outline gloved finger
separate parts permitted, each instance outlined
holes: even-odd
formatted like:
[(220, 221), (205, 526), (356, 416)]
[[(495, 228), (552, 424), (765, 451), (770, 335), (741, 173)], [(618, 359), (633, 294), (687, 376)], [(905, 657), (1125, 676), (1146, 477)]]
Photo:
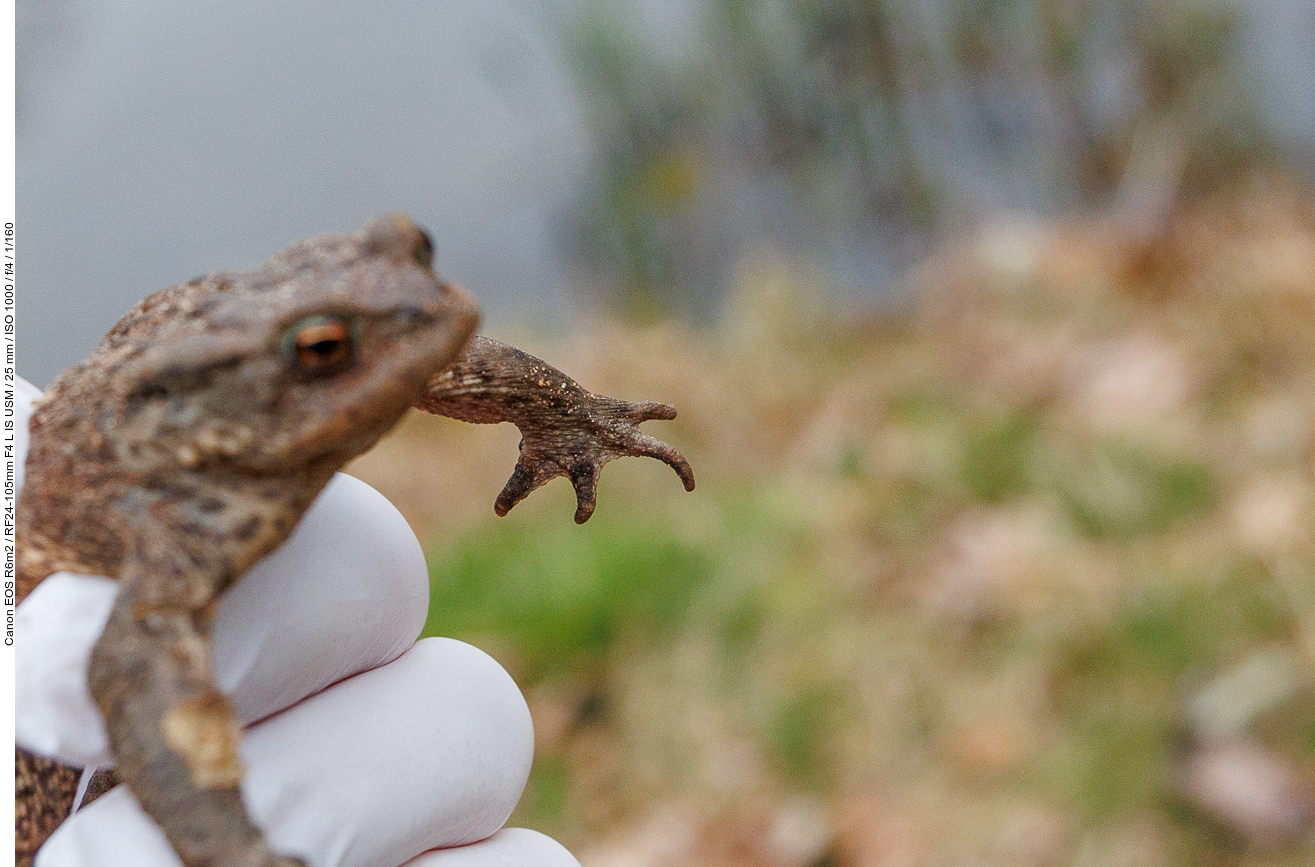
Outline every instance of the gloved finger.
[[(230, 695), (237, 713), (246, 723), (265, 717), (341, 679), (392, 660), (413, 644), (428, 613), (428, 576), (422, 549), (404, 519), (384, 497), (359, 480), (340, 474), (329, 483), (285, 545), (264, 559), (222, 597), (215, 619), (213, 661), (217, 685)], [(16, 624), (17, 737), (21, 746), (78, 766), (111, 764), (102, 720), (86, 688), (86, 660), (107, 619), (118, 586), (104, 579), (58, 573), (43, 581), (18, 608)]]
[(405, 867), (579, 867), (579, 863), (561, 844), (541, 833), (523, 828), (507, 828), (482, 841), (461, 847), (430, 851), (406, 863)]
[(15, 739), (18, 745), (34, 753), (59, 759), (76, 767), (110, 763), (107, 738), (103, 720), (87, 689), (87, 669), (91, 649), (104, 627), (119, 589), (117, 583), (105, 578), (57, 572), (38, 585), (15, 611)]
[(336, 681), (396, 658), (415, 643), (428, 615), (429, 579), (423, 550), (403, 516), (385, 497), (358, 479), (339, 473), (333, 476), (286, 544), (265, 558), (222, 596), (213, 630), (215, 681), (229, 696), (243, 721), (254, 721), (282, 709)]
[(15, 478), (16, 492), (21, 489), (24, 479), (24, 468), (29, 436), (28, 426), (33, 410), (33, 405), (41, 396), (41, 391), (21, 377), (15, 377), (15, 404), (14, 408), (15, 426), (15, 441), (16, 473)]
[[(392, 663), (344, 681), (249, 729), (241, 751), (248, 768), (241, 786), (248, 809), (277, 851), (304, 856), (313, 867), (375, 867), (401, 864), (430, 849), (465, 845), (491, 836), (507, 821), (528, 776), (534, 744), (529, 712), (514, 682), (489, 656), (471, 646), (449, 639), (426, 639)], [(179, 863), (156, 825), (143, 814), (129, 791), (121, 786), (73, 815), (38, 853), (37, 867), (178, 867)]]

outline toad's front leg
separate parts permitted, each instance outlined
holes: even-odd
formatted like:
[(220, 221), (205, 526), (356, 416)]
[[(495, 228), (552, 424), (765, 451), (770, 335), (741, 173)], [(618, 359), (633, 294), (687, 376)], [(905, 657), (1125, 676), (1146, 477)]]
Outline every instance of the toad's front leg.
[(238, 750), (242, 731), (225, 697), (214, 688), (210, 664), (209, 617), (202, 611), (145, 603), (133, 587), (127, 585), (118, 597), (104, 631), (93, 650), (89, 672), (90, 690), (105, 719), (118, 774), (128, 785), (146, 813), (158, 823), (186, 867), (302, 867), (303, 861), (272, 854), (245, 812), (238, 786), (242, 770)]
[(495, 503), (495, 511), (502, 516), (537, 487), (560, 475), (571, 480), (577, 496), (576, 523), (584, 523), (595, 511), (597, 478), (604, 463), (621, 456), (645, 456), (660, 459), (675, 470), (687, 491), (694, 489), (694, 477), (687, 461), (674, 448), (638, 430), (640, 421), (676, 418), (675, 408), (654, 402), (628, 402), (587, 392), (569, 377), (539, 359), (503, 343), (479, 336), (473, 338), (453, 365), (432, 379), (417, 408), (473, 423), (513, 422), (522, 432), (521, 454), (511, 477)]

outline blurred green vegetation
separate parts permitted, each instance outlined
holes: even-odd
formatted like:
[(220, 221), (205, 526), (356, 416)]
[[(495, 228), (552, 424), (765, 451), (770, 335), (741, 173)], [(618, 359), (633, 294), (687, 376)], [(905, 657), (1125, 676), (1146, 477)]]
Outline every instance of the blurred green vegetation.
[[(852, 283), (871, 284), (871, 266), (853, 265), (874, 256), (887, 278), (925, 254), (929, 241), (1003, 208), (1050, 213), (1095, 207), (1119, 209), (1132, 219), (1157, 219), (1176, 197), (1214, 191), (1237, 174), (1272, 162), (1278, 154), (1257, 108), (1256, 66), (1245, 55), (1243, 8), (1229, 0), (695, 0), (680, 5), (690, 22), (674, 35), (656, 36), (631, 4), (584, 2), (558, 24), (598, 151), (576, 205), (569, 235), (578, 259), (594, 273), (593, 291), (620, 313), (643, 323), (661, 315), (708, 316), (718, 311), (728, 272), (743, 249), (767, 245), (826, 261)], [(860, 285), (864, 294), (881, 294), (883, 286)]]
[(433, 588), (426, 634), (511, 636), (521, 674), (532, 682), (605, 665), (608, 652), (617, 644), (648, 646), (671, 635), (711, 576), (708, 553), (614, 516), (600, 516), (579, 533), (565, 534), (549, 524), (529, 525), (508, 522), (462, 540), (435, 559), (431, 571)]

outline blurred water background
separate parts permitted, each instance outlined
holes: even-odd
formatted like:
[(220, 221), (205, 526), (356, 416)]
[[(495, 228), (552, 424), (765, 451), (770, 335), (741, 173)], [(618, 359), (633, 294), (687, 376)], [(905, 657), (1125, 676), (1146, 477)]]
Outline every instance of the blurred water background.
[(491, 650), (525, 687), (537, 723), (538, 761), (516, 821), (556, 834), (590, 867), (894, 867), (898, 865), (1300, 865), (1315, 859), (1315, 139), (1315, 5), (1291, 0), (694, 0), (232, 5), (65, 0), (19, 3), (19, 195), (23, 372), (41, 385), (79, 357), (142, 294), (207, 271), (255, 265), (293, 238), (405, 209), (435, 233), (440, 271), (475, 290), (489, 313), (484, 331), (547, 357), (597, 392), (676, 403), (681, 418), (650, 430), (686, 451), (700, 479), (691, 496), (656, 462), (622, 461), (604, 472), (597, 516), (576, 528), (566, 483), (554, 483), (498, 521), (489, 509), (514, 460), (517, 433), (417, 417), (351, 468), (399, 504), (428, 547), (434, 583), (430, 632), (461, 636)]

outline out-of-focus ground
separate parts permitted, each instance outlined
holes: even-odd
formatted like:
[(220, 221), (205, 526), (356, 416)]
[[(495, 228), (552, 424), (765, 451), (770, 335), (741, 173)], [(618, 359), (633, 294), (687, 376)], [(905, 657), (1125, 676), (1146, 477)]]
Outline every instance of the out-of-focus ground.
[(535, 717), (539, 753), (517, 821), (559, 836), (587, 867), (888, 867), (922, 865), (1301, 865), (1315, 860), (1315, 475), (1315, 197), (1302, 185), (1266, 175), (1173, 209), (1151, 229), (1097, 219), (995, 221), (933, 254), (909, 276), (914, 313), (892, 318), (831, 305), (818, 277), (779, 259), (746, 263), (724, 314), (713, 328), (585, 322), (566, 342), (518, 341), (600, 393), (675, 403), (679, 419), (646, 427), (683, 450), (699, 476), (692, 495), (657, 461), (619, 460), (603, 472), (597, 516), (577, 528), (568, 483), (556, 481), (498, 520), (490, 507), (514, 462), (517, 432), (417, 416), (351, 468), (397, 503), (428, 545), (434, 586), (429, 632), (465, 637), (490, 650), (522, 683)]

